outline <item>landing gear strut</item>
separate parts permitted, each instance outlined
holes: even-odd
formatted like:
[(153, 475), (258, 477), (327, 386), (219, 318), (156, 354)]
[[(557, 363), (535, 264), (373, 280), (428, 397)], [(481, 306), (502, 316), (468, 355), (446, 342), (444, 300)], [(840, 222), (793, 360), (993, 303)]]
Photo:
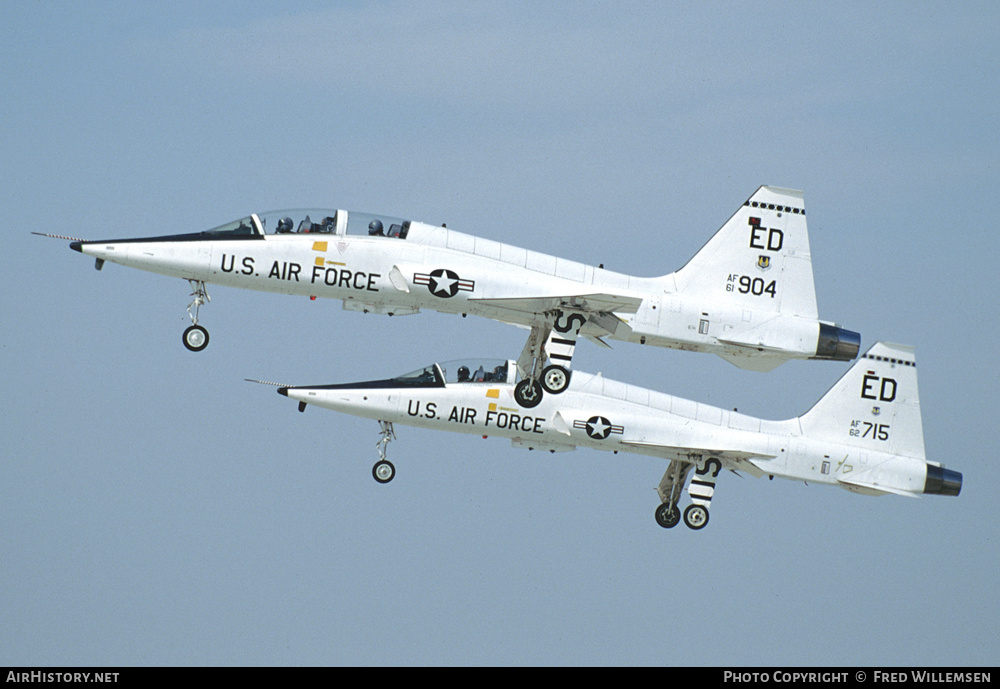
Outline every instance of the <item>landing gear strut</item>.
[(386, 459), (386, 447), (388, 443), (395, 439), (395, 435), (392, 422), (380, 421), (380, 438), (376, 445), (379, 453), (379, 461), (375, 463), (372, 470), (373, 476), (378, 483), (387, 483), (393, 479), (395, 475), (395, 469), (393, 464)]
[(537, 406), (541, 401), (544, 393), (560, 394), (569, 387), (571, 376), (569, 367), (574, 351), (579, 330), (586, 322), (586, 317), (580, 313), (555, 310), (546, 314), (550, 322), (544, 326), (534, 326), (517, 364), (523, 379), (515, 388), (515, 399), (521, 407), (530, 408)]
[(700, 530), (709, 523), (709, 508), (714, 491), (716, 479), (722, 467), (722, 463), (718, 458), (712, 457), (705, 459), (700, 455), (689, 455), (686, 461), (672, 460), (657, 489), (661, 502), (654, 514), (657, 524), (664, 528), (673, 528), (682, 520), (682, 514), (678, 505), (684, 486), (691, 469), (695, 468), (695, 474), (691, 479), (687, 489), (693, 503), (683, 510), (683, 521), (691, 530)]
[(188, 280), (193, 290), (193, 301), (186, 307), (193, 324), (183, 332), (183, 342), (185, 347), (191, 351), (198, 352), (206, 348), (209, 341), (209, 335), (207, 330), (198, 324), (198, 318), (200, 306), (210, 301), (204, 281)]
[(692, 466), (690, 463), (672, 459), (657, 489), (660, 496), (661, 502), (654, 514), (657, 524), (664, 528), (672, 528), (680, 522), (681, 513), (678, 505), (686, 478)]

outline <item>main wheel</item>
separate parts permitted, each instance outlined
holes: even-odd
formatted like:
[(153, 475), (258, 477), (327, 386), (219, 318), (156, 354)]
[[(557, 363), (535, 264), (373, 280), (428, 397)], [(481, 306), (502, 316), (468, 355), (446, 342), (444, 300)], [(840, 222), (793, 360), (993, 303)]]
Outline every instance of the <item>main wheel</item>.
[(520, 382), (515, 386), (514, 393), (515, 399), (519, 405), (525, 408), (532, 408), (536, 406), (541, 402), (543, 395), (542, 386), (536, 381), (525, 379)]
[(554, 394), (558, 394), (567, 389), (570, 381), (571, 372), (563, 366), (557, 365), (549, 365), (543, 369), (541, 377), (541, 384), (545, 391)]
[(186, 348), (192, 351), (197, 352), (201, 351), (207, 347), (209, 340), (209, 335), (206, 329), (199, 325), (192, 325), (185, 330), (183, 334), (183, 342)]
[(380, 483), (387, 483), (393, 479), (395, 474), (395, 470), (393, 464), (386, 460), (381, 460), (374, 465), (372, 472), (376, 481)]
[(655, 517), (657, 524), (666, 529), (672, 528), (678, 524), (681, 518), (681, 514), (679, 509), (675, 504), (673, 508), (669, 508), (668, 503), (662, 503), (656, 508)]
[(685, 509), (683, 517), (686, 525), (693, 530), (698, 530), (704, 528), (707, 524), (709, 520), (709, 515), (708, 510), (702, 505), (692, 504)]

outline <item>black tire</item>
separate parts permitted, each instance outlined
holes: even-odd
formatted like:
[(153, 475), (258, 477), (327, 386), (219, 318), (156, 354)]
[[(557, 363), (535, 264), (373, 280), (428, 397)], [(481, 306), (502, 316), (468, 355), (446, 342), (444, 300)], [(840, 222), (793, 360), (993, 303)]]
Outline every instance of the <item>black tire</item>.
[(383, 484), (390, 482), (395, 477), (395, 469), (392, 463), (386, 460), (381, 460), (373, 466), (372, 474), (376, 481)]
[(191, 351), (195, 352), (199, 352), (205, 349), (209, 342), (209, 335), (206, 329), (199, 325), (192, 325), (185, 330), (183, 334), (183, 342), (185, 347)]
[(675, 505), (672, 509), (668, 509), (668, 503), (661, 503), (656, 509), (655, 514), (655, 518), (658, 525), (666, 529), (672, 528), (680, 522), (681, 516), (679, 508)]
[(703, 528), (708, 524), (709, 518), (708, 510), (704, 506), (692, 504), (685, 509), (683, 517), (686, 525), (693, 530), (699, 530)]
[(543, 369), (541, 376), (541, 384), (544, 390), (552, 394), (559, 394), (566, 390), (569, 386), (571, 376), (571, 372), (563, 366), (557, 365), (549, 365)]
[(520, 381), (515, 387), (514, 392), (515, 399), (520, 406), (526, 408), (531, 408), (535, 407), (541, 402), (543, 395), (543, 391), (541, 385), (536, 381), (532, 381), (528, 379)]

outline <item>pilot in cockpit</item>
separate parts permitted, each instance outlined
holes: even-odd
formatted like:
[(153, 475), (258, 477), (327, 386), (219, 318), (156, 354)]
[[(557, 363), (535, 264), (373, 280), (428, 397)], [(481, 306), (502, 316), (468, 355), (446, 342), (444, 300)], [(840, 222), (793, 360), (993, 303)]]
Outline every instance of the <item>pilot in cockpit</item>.
[(276, 233), (279, 234), (291, 233), (293, 229), (293, 220), (289, 217), (284, 217), (279, 220), (276, 230)]
[(470, 371), (468, 367), (464, 365), (458, 368), (457, 375), (457, 382), (470, 382)]
[(369, 225), (369, 236), (384, 236), (383, 225), (381, 221), (377, 219), (373, 219)]

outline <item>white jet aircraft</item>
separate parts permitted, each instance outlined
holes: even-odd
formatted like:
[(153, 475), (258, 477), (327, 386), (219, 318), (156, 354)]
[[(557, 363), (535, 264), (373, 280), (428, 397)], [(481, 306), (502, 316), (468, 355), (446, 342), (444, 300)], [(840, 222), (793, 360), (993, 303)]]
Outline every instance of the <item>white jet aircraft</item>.
[(691, 502), (683, 512), (684, 522), (693, 530), (706, 526), (718, 476), (723, 468), (757, 477), (779, 477), (841, 487), (860, 494), (917, 496), (921, 493), (958, 496), (963, 475), (926, 460), (913, 348), (878, 342), (804, 415), (784, 421), (763, 420), (577, 371), (564, 395), (547, 397), (528, 413), (515, 403), (516, 366), (514, 360), (464, 361), (435, 364), (392, 379), (320, 386), (279, 386), (279, 393), (299, 402), (299, 411), (313, 405), (380, 421), (379, 459), (372, 469), (375, 479), (384, 484), (395, 476), (395, 468), (386, 458), (386, 444), (395, 437), (393, 423), (447, 431), (510, 438), (515, 447), (555, 452), (583, 448), (640, 454), (670, 461), (657, 489), (661, 501), (654, 514), (658, 525), (671, 529), (683, 518), (679, 505), (686, 482)]
[[(193, 323), (182, 336), (186, 348), (197, 352), (208, 346), (208, 331), (198, 323), (200, 307), (208, 301), (207, 283), (287, 294), (340, 299), (347, 310), (393, 315), (415, 314), (423, 308), (464, 315), (471, 314), (532, 328), (518, 364), (523, 379), (517, 402), (527, 409), (539, 403), (544, 391), (558, 395), (570, 381), (570, 364), (579, 335), (606, 346), (602, 337), (650, 345), (715, 353), (743, 368), (766, 371), (789, 359), (851, 360), (858, 354), (860, 334), (819, 320), (802, 192), (761, 186), (682, 269), (661, 277), (641, 278), (598, 268), (428, 224), (343, 211), (285, 211), (251, 216), (211, 230), (192, 234), (94, 241), (70, 238), (70, 248), (96, 258), (98, 270), (108, 261), (188, 280), (195, 298), (187, 308)], [(644, 235), (629, 238), (638, 251), (663, 250), (665, 227), (653, 223)]]

